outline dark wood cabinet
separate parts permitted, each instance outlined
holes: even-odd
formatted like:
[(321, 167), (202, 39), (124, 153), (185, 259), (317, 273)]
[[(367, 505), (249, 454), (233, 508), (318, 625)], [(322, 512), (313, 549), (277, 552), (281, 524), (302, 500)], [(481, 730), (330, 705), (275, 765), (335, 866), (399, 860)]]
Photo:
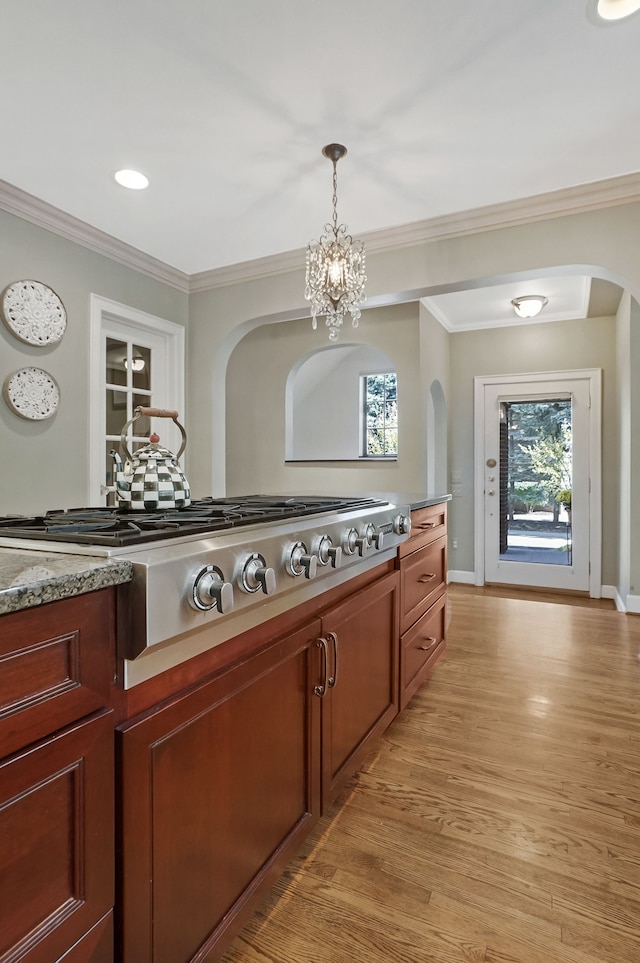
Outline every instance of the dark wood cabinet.
[(25, 963), (109, 963), (113, 955), (114, 859), (114, 787), (113, 712), (107, 708), (115, 672), (114, 595), (108, 589), (1, 617), (0, 626), (0, 960)]
[(184, 963), (217, 960), (319, 817), (323, 803), (332, 800), (361, 761), (368, 746), (398, 712), (398, 574), (392, 571), (292, 632), (217, 673), (205, 682), (120, 726), (116, 739), (121, 774), (121, 832), (119, 921), (116, 958), (125, 963)]
[(185, 963), (190, 960), (215, 960), (255, 907), (255, 903), (296, 850), (320, 813), (320, 699), (313, 693), (320, 680), (319, 637), (322, 624), (317, 620), (155, 711), (122, 727), (117, 737), (122, 774), (120, 823), (122, 830), (120, 921), (118, 939), (120, 957), (126, 963)]
[(114, 888), (113, 851), (113, 727), (110, 709), (85, 719), (1, 762), (0, 772), (0, 959), (29, 963), (48, 963), (58, 960), (113, 907)]
[(322, 783), (324, 804), (332, 801), (360, 764), (363, 754), (371, 743), (389, 724), (398, 712), (398, 582), (396, 574), (392, 573), (347, 599), (322, 619), (322, 637), (327, 643), (327, 671), (329, 680), (336, 680), (327, 688), (322, 700)]
[(401, 576), (400, 665), (399, 708), (403, 709), (420, 686), (427, 682), (445, 651), (447, 568), (447, 502), (413, 511), (411, 535), (399, 548), (398, 561)]

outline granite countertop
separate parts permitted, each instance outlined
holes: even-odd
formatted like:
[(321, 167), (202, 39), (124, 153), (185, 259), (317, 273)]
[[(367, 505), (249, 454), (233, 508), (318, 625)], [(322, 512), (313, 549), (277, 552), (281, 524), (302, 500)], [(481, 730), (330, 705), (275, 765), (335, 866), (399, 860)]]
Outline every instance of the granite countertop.
[(412, 511), (438, 504), (451, 500), (451, 494), (412, 493), (400, 492), (390, 492), (369, 492), (368, 495), (395, 503), (397, 505), (409, 505)]
[(9, 613), (130, 581), (132, 574), (132, 564), (123, 560), (112, 560), (76, 555), (6, 549), (0, 549), (0, 614)]

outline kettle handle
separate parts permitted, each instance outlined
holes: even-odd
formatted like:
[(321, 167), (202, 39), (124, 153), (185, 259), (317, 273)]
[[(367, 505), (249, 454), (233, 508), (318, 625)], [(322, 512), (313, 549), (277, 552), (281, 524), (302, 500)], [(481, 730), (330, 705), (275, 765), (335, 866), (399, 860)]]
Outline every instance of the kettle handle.
[(126, 443), (126, 434), (129, 427), (140, 417), (158, 417), (171, 418), (181, 432), (182, 442), (179, 450), (175, 458), (179, 459), (186, 447), (187, 438), (185, 429), (178, 420), (178, 412), (174, 410), (169, 410), (150, 407), (139, 406), (135, 408), (133, 416), (123, 427), (121, 433), (121, 446), (124, 453), (129, 461), (133, 460)]

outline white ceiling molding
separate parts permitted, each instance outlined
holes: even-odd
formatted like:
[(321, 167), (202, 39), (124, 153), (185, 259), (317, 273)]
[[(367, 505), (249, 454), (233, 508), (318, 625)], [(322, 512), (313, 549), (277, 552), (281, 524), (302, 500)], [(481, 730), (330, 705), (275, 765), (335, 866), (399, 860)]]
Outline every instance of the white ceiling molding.
[[(367, 253), (377, 253), (411, 246), (426, 241), (470, 235), (492, 229), (521, 225), (574, 213), (581, 213), (640, 201), (640, 171), (631, 174), (530, 197), (479, 208), (357, 235), (365, 242)], [(304, 267), (304, 251), (301, 249), (191, 275), (190, 291), (203, 291), (242, 282), (281, 274), (299, 268), (301, 272)]]
[(188, 275), (120, 240), (6, 182), (0, 179), (0, 209), (45, 229), (65, 239), (73, 242), (155, 279), (163, 282), (188, 294), (189, 289), (189, 279)]
[[(239, 283), (304, 269), (304, 250), (299, 249), (189, 275), (78, 219), (0, 179), (0, 210), (20, 217), (53, 233), (186, 293), (200, 292)], [(492, 229), (520, 225), (573, 213), (580, 213), (640, 201), (640, 172), (630, 174), (529, 197), (361, 234), (369, 253), (377, 253), (411, 246), (425, 241), (470, 235)]]

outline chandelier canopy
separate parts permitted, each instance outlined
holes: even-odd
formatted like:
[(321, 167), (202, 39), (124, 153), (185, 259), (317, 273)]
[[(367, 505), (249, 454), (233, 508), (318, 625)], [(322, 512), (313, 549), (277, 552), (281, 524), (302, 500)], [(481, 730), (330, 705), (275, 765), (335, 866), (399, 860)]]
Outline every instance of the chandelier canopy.
[(306, 248), (306, 275), (305, 298), (311, 302), (312, 326), (317, 329), (317, 315), (325, 315), (325, 322), (329, 330), (329, 341), (338, 341), (345, 314), (350, 313), (353, 327), (357, 327), (361, 312), (360, 307), (365, 300), (364, 285), (366, 280), (365, 267), (365, 249), (362, 241), (355, 240), (348, 234), (346, 224), (338, 225), (337, 208), (337, 161), (348, 153), (345, 146), (338, 144), (328, 144), (321, 153), (333, 163), (333, 218), (331, 223), (325, 224), (322, 235), (318, 241), (312, 240)]

